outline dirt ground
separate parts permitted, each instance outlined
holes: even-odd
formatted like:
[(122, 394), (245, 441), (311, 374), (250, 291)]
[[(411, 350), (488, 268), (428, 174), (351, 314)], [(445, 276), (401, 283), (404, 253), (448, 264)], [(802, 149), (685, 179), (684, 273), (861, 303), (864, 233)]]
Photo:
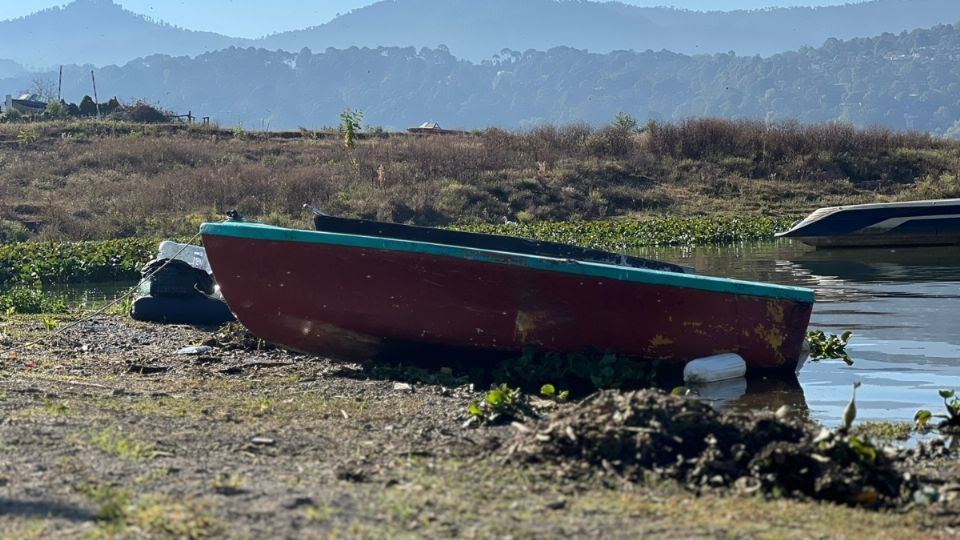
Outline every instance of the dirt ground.
[[(777, 496), (689, 490), (672, 480), (618, 476), (597, 468), (596, 474), (564, 475), (562, 463), (510, 460), (508, 449), (531, 434), (512, 426), (465, 428), (467, 404), (484, 393), (449, 376), (444, 384), (431, 384), (397, 371), (390, 372), (277, 350), (246, 350), (217, 346), (197, 354), (176, 354), (182, 348), (209, 342), (210, 330), (138, 323), (113, 314), (48, 337), (71, 322), (40, 317), (14, 317), (0, 321), (0, 533), (3, 538), (137, 538), (148, 537), (311, 538), (324, 537), (607, 538), (903, 538), (952, 536), (960, 525), (957, 500), (941, 495), (894, 509), (872, 510)], [(919, 465), (912, 474), (932, 479), (938, 494), (960, 492), (960, 473), (954, 459), (942, 459)], [(30, 341), (45, 337), (47, 344), (29, 346)]]

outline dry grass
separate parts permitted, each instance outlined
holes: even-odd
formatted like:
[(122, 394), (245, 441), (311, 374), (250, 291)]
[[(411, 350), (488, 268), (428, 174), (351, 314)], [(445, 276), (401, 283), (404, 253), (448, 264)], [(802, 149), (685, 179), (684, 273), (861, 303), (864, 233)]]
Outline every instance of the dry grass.
[[(800, 125), (702, 119), (673, 124), (651, 124), (641, 131), (612, 127), (597, 130), (583, 125), (549, 126), (518, 134), (498, 130), (439, 137), (398, 134), (363, 137), (352, 151), (344, 148), (337, 134), (287, 133), (237, 133), (211, 128), (170, 125), (149, 126), (91, 121), (0, 126), (0, 242), (23, 236), (22, 226), (41, 239), (97, 239), (143, 235), (192, 234), (199, 222), (233, 208), (264, 221), (285, 224), (304, 222), (302, 203), (310, 202), (333, 214), (428, 224), (500, 221), (502, 216), (554, 220), (587, 219), (680, 212), (697, 214), (734, 213), (799, 214), (826, 203), (954, 195), (960, 168), (960, 144), (917, 134), (878, 129), (858, 130), (842, 124)], [(18, 140), (18, 133), (29, 127), (37, 140)]]

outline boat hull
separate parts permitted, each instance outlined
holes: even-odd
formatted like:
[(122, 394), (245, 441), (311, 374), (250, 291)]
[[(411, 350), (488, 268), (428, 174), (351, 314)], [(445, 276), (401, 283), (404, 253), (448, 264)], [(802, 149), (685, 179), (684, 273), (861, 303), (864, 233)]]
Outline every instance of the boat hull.
[(589, 348), (614, 351), (639, 359), (658, 359), (679, 364), (698, 357), (725, 352), (738, 352), (752, 369), (797, 369), (814, 298), (811, 291), (674, 273), (364, 237), (284, 229), (250, 225), (256, 229), (244, 232), (241, 225), (207, 224), (203, 227), (205, 248), (222, 293), (237, 319), (260, 337), (298, 351), (361, 360), (375, 358), (399, 345), (419, 344), (425, 346), (508, 353), (517, 352), (530, 343), (545, 351), (582, 352)]
[(824, 208), (820, 209), (778, 236), (792, 238), (815, 247), (939, 246), (960, 244), (960, 199), (870, 204)]

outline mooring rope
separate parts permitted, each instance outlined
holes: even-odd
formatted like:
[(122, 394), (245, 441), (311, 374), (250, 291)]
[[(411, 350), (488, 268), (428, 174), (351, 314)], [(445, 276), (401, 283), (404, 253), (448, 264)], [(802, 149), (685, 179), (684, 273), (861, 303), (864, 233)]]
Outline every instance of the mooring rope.
[(0, 351), (0, 361), (7, 359), (11, 355), (31, 347), (42, 344), (49, 339), (55, 338), (69, 330), (90, 321), (121, 302), (136, 292), (140, 287), (177, 258), (183, 251), (192, 246), (190, 245), (202, 234), (198, 232), (181, 246), (179, 250), (170, 257), (160, 266), (143, 277), (139, 282), (124, 293), (101, 307), (85, 315), (79, 319), (33, 341)]

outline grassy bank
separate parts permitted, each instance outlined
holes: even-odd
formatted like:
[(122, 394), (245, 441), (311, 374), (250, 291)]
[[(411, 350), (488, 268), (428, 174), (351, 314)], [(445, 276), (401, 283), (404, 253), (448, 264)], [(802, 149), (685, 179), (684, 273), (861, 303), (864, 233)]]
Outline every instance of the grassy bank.
[(285, 224), (304, 224), (303, 202), (310, 202), (331, 214), (434, 225), (499, 223), (504, 216), (521, 223), (578, 221), (628, 217), (744, 215), (794, 218), (820, 205), (960, 195), (960, 144), (918, 134), (856, 129), (834, 124), (810, 126), (705, 120), (651, 125), (642, 128), (622, 123), (599, 129), (578, 125), (542, 128), (515, 134), (496, 129), (441, 137), (383, 134), (361, 137), (351, 150), (333, 133), (259, 133), (188, 126), (152, 126), (107, 122), (0, 125), (0, 242), (30, 238), (79, 240), (193, 234), (198, 224), (232, 208), (259, 220)]

